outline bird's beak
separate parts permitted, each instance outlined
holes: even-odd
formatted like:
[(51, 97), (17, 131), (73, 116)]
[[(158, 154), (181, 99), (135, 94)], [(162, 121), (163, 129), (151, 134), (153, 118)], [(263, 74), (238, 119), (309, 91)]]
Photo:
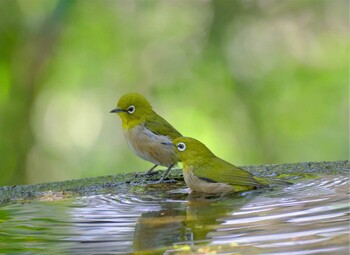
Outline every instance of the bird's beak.
[(162, 142), (161, 144), (168, 146), (175, 146), (173, 143), (169, 142)]
[(119, 108), (116, 108), (112, 110), (111, 109), (110, 113), (116, 113), (121, 112), (125, 112), (127, 111)]

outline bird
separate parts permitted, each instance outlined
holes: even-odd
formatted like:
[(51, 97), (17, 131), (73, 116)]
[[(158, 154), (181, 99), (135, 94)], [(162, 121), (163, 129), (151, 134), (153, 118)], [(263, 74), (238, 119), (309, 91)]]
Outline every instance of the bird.
[(167, 170), (158, 182), (162, 182), (172, 168), (179, 160), (178, 156), (174, 147), (165, 146), (161, 143), (169, 143), (176, 138), (182, 137), (181, 133), (177, 130), (163, 118), (154, 111), (149, 101), (141, 94), (134, 92), (130, 92), (120, 97), (116, 108), (110, 111), (112, 113), (117, 113), (122, 121), (122, 127), (127, 143), (134, 153), (141, 158), (154, 164), (155, 165), (144, 174), (152, 174), (152, 171), (159, 165), (167, 167)]
[(186, 185), (192, 190), (197, 192), (213, 194), (238, 192), (260, 188), (268, 186), (267, 181), (262, 178), (257, 177), (250, 173), (216, 156), (201, 142), (193, 138), (187, 137), (178, 137), (173, 140), (172, 143), (163, 144), (169, 147), (175, 147), (178, 155), (183, 165), (183, 174)]

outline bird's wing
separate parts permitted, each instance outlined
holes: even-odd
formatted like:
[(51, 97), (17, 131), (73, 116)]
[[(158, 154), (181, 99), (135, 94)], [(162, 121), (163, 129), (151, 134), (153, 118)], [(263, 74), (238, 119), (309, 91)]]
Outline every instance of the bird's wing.
[(157, 115), (151, 119), (153, 120), (151, 121), (146, 121), (144, 124), (145, 128), (146, 128), (156, 135), (160, 135), (167, 136), (172, 140), (178, 137), (179, 137), (183, 136), (172, 126), (164, 119), (161, 116)]
[(225, 183), (233, 185), (246, 186), (264, 186), (256, 180), (252, 174), (225, 161), (219, 158), (213, 158), (205, 164), (198, 167), (194, 170), (194, 174), (198, 177), (203, 179), (203, 180), (215, 182)]

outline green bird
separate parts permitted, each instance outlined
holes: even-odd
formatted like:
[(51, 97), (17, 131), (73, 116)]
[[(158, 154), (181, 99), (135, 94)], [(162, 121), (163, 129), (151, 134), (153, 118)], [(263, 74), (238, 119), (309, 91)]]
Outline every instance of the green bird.
[(150, 174), (154, 168), (160, 165), (168, 167), (166, 172), (158, 182), (162, 182), (171, 169), (179, 160), (175, 147), (166, 147), (161, 143), (170, 143), (174, 139), (183, 136), (176, 129), (154, 111), (151, 105), (145, 97), (138, 93), (127, 93), (120, 98), (117, 104), (117, 108), (113, 109), (110, 113), (117, 113), (122, 121), (122, 126), (124, 134), (129, 146), (133, 151), (137, 155), (143, 159), (151, 162), (155, 164), (152, 168), (147, 171), (146, 174)]
[(164, 146), (175, 147), (178, 155), (183, 165), (183, 175), (187, 186), (194, 191), (198, 192), (214, 194), (219, 193), (229, 193), (250, 190), (268, 186), (268, 182), (264, 178), (259, 178), (248, 172), (240, 168), (235, 166), (216, 156), (202, 143), (194, 138), (184, 137), (178, 137), (171, 142), (173, 146), (169, 146), (170, 144), (164, 144)]

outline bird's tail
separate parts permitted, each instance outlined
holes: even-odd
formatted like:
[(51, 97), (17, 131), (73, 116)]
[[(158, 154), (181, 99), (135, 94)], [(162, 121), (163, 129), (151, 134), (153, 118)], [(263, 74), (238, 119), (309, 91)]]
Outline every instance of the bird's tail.
[(268, 177), (254, 177), (254, 179), (255, 179), (260, 183), (265, 186), (276, 185), (292, 185), (292, 183), (284, 180)]

